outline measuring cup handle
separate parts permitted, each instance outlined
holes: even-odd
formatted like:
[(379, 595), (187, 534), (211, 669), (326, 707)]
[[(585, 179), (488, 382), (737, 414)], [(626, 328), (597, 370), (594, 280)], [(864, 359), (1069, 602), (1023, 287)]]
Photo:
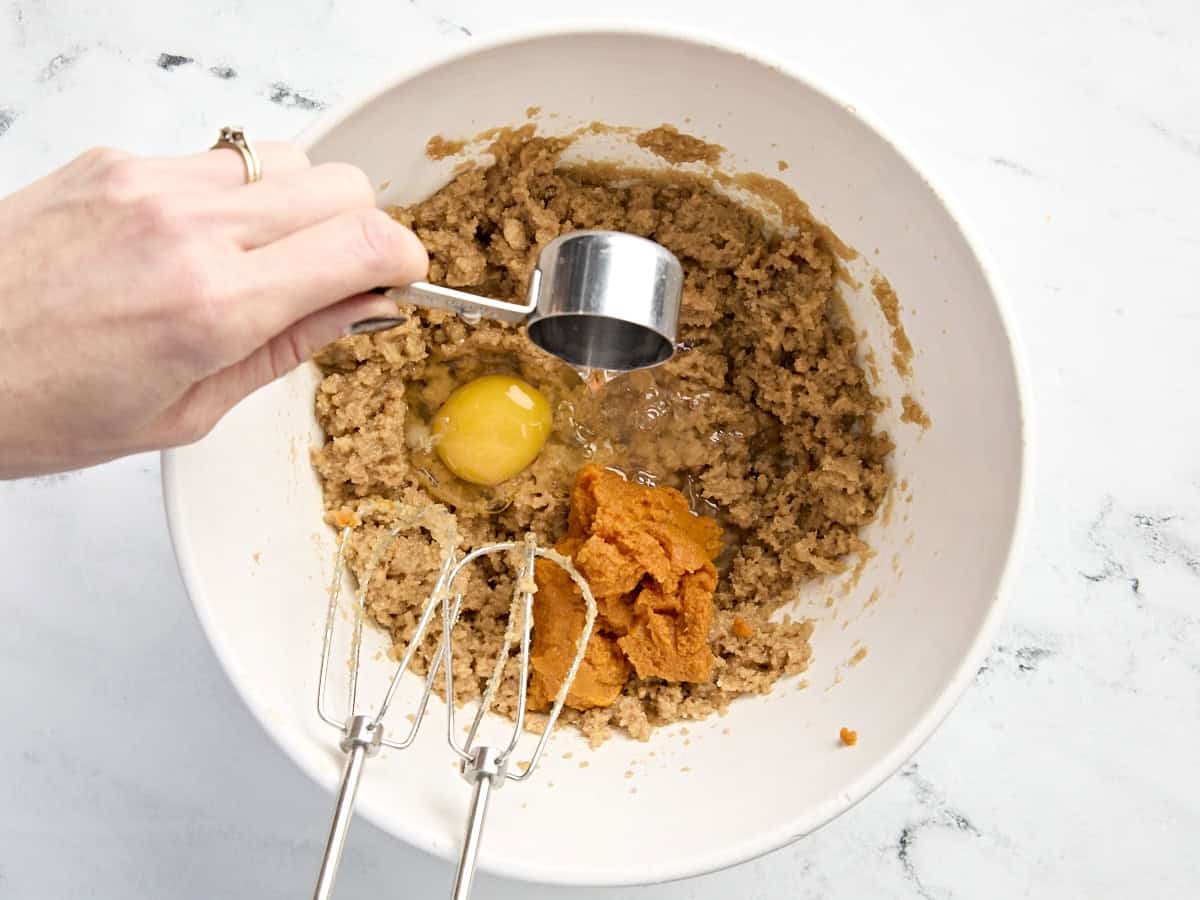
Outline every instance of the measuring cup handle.
[(407, 286), (387, 289), (385, 295), (399, 302), (434, 309), (446, 310), (457, 314), (469, 321), (477, 321), (482, 318), (514, 323), (522, 321), (535, 309), (536, 301), (532, 299), (524, 305), (501, 301), (425, 282), (416, 282)]

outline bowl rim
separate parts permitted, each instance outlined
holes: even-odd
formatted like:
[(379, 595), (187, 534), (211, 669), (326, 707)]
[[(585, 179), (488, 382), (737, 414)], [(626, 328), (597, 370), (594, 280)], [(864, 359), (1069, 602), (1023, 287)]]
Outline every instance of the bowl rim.
[[(796, 818), (788, 825), (732, 842), (718, 854), (678, 857), (652, 868), (613, 877), (611, 870), (578, 870), (571, 874), (525, 861), (481, 856), (480, 867), (492, 874), (523, 881), (574, 886), (618, 886), (660, 883), (719, 871), (757, 858), (803, 838), (844, 813), (888, 780), (934, 733), (971, 684), (1003, 619), (1007, 597), (1021, 560), (1029, 524), (1032, 482), (1031, 385), (1026, 355), (990, 256), (977, 238), (977, 231), (955, 202), (929, 178), (913, 152), (879, 125), (877, 117), (856, 100), (852, 105), (827, 77), (813, 75), (791, 61), (702, 29), (657, 22), (621, 23), (600, 20), (570, 19), (548, 25), (498, 30), (399, 67), (375, 86), (346, 99), (321, 114), (292, 140), (307, 150), (358, 110), (410, 79), (469, 57), (502, 47), (551, 38), (581, 36), (646, 37), (678, 42), (737, 56), (779, 72), (843, 108), (900, 156), (934, 195), (959, 231), (976, 261), (995, 306), (1013, 366), (1015, 380), (1020, 453), (1016, 506), (1002, 570), (985, 616), (952, 677), (892, 749), (833, 800)], [(181, 485), (175, 449), (162, 451), (162, 485), (168, 529), (180, 573), (197, 619), (230, 684), (272, 741), (308, 776), (332, 795), (336, 792), (338, 776), (327, 767), (315, 768), (293, 750), (283, 729), (261, 716), (235, 676), (237, 666), (208, 615), (209, 607), (187, 538), (180, 498)], [(426, 830), (397, 824), (374, 811), (369, 797), (360, 797), (359, 810), (380, 829), (436, 857), (449, 860), (455, 851), (431, 844)]]

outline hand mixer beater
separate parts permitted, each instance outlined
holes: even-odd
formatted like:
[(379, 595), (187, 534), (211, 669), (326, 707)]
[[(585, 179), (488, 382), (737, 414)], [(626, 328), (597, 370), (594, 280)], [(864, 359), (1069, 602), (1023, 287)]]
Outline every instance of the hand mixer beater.
[[(348, 524), (340, 532), (322, 650), (317, 703), (320, 718), (344, 733), (340, 746), (347, 755), (325, 853), (314, 893), (314, 900), (329, 899), (353, 812), (353, 806), (366, 759), (377, 754), (383, 745), (401, 751), (415, 740), (441, 668), (447, 703), (447, 742), (462, 763), (463, 777), (475, 787), (452, 897), (461, 900), (469, 896), (491, 792), (509, 781), (524, 781), (533, 773), (556, 723), (585, 652), (596, 616), (596, 604), (587, 583), (568, 558), (538, 545), (533, 537), (481, 546), (458, 558), (459, 539), (453, 515), (442, 506), (412, 507), (375, 502), (362, 505), (355, 518), (390, 518), (390, 523), (375, 542), (359, 582), (354, 611), (346, 718), (339, 720), (327, 707), (327, 688), (333, 638), (345, 568), (345, 552), (356, 526)], [(427, 529), (443, 551), (442, 563), (411, 638), (373, 715), (359, 714), (357, 689), (367, 591), (391, 545), (402, 532), (419, 526)], [(487, 555), (514, 555), (519, 562), (505, 633), (465, 739), (456, 737), (452, 633), (461, 611), (462, 594), (454, 594), (454, 586), (466, 567)], [(513, 773), (508, 766), (524, 730), (532, 628), (534, 623), (535, 563), (539, 558), (561, 567), (580, 589), (586, 616), (567, 675), (557, 693), (526, 769)], [(429, 666), (410, 726), (399, 740), (386, 734), (384, 720), (401, 682), (439, 610), (442, 618), (442, 638)], [(517, 706), (510, 738), (499, 746), (477, 743), (478, 732), (499, 687), (514, 644), (518, 646), (519, 674)]]
[[(329, 713), (325, 698), (333, 634), (347, 548), (354, 525), (343, 527), (331, 589), (318, 688), (319, 717), (344, 733), (340, 748), (348, 755), (314, 899), (329, 899), (345, 840), (365, 759), (376, 754), (382, 745), (402, 751), (415, 740), (440, 668), (444, 676), (448, 744), (461, 761), (463, 776), (475, 787), (452, 897), (461, 900), (469, 896), (490, 794), (507, 781), (525, 781), (535, 770), (584, 656), (597, 610), (589, 587), (569, 559), (538, 545), (533, 537), (475, 548), (459, 558), (459, 540), (453, 515), (441, 506), (418, 509), (382, 502), (364, 504), (356, 516), (391, 516), (391, 522), (376, 542), (360, 578), (355, 609), (347, 714), (342, 720)], [(469, 323), (485, 316), (511, 322), (525, 321), (529, 339), (577, 369), (619, 372), (660, 365), (673, 355), (683, 280), (681, 263), (662, 246), (637, 236), (615, 232), (581, 231), (558, 237), (543, 248), (531, 276), (525, 305), (498, 301), (424, 283), (388, 291), (400, 301), (458, 312)], [(376, 713), (372, 717), (357, 712), (357, 680), (366, 598), (370, 583), (390, 545), (404, 529), (427, 528), (441, 548), (443, 560), (411, 638), (399, 661)], [(485, 555), (515, 555), (520, 564), (504, 637), (465, 740), (456, 739), (452, 637), (463, 599), (452, 590), (465, 568)], [(525, 771), (515, 774), (508, 765), (524, 730), (532, 628), (535, 562), (540, 559), (563, 568), (580, 590), (587, 611), (574, 656)], [(430, 663), (410, 728), (398, 740), (385, 733), (384, 718), (438, 610), (442, 621), (442, 639)], [(511, 738), (497, 746), (477, 743), (479, 729), (495, 697), (514, 643), (518, 644), (518, 695)]]

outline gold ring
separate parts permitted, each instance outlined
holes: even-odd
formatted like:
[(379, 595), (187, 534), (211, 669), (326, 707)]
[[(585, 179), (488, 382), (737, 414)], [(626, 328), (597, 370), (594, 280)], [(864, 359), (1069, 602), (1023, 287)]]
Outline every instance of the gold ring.
[(217, 140), (210, 149), (226, 148), (233, 149), (241, 155), (245, 168), (245, 184), (251, 184), (262, 179), (262, 168), (258, 157), (253, 147), (247, 139), (242, 128), (226, 126), (221, 129)]

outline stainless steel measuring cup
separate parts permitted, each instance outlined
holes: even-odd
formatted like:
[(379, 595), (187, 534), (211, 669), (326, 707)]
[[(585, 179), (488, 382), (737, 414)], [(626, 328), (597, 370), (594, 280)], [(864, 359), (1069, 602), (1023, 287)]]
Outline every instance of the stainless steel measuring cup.
[[(669, 360), (674, 352), (683, 281), (682, 265), (670, 251), (653, 241), (625, 232), (576, 231), (554, 239), (542, 249), (530, 280), (526, 303), (515, 304), (423, 282), (386, 290), (386, 295), (404, 303), (455, 312), (472, 323), (487, 318), (510, 322), (525, 322), (528, 336), (538, 347), (580, 369), (625, 371), (656, 366)], [(389, 320), (368, 320), (351, 329), (361, 333), (384, 327)]]

